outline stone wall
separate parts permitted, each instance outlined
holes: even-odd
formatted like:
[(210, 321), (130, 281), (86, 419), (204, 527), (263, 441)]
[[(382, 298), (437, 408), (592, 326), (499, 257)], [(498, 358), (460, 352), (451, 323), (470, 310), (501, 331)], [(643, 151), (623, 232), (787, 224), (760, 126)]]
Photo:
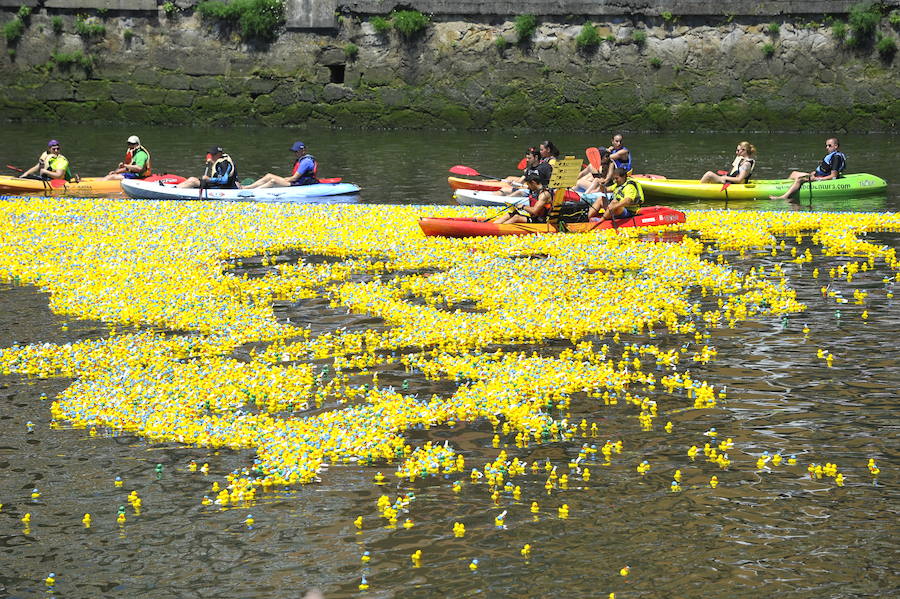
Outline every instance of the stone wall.
[[(78, 12), (37, 7), (28, 19), (24, 35), (0, 56), (0, 119), (57, 119), (92, 122), (202, 123), (430, 128), (554, 127), (591, 130), (736, 130), (894, 130), (900, 116), (897, 59), (881, 57), (870, 42), (855, 50), (838, 40), (822, 14), (682, 16), (560, 16), (542, 19), (532, 38), (519, 44), (512, 17), (434, 15), (427, 29), (408, 40), (394, 31), (377, 33), (369, 17), (389, 13), (392, 2), (338, 2), (339, 18), (331, 10), (332, 30), (296, 22), (272, 43), (244, 42), (232, 29), (201, 21), (191, 9), (192, 0), (177, 0), (184, 9), (168, 18), (162, 9), (95, 13), (91, 19), (106, 26), (103, 35), (85, 37), (74, 30)], [(645, 5), (648, 12), (666, 5), (710, 5), (700, 1), (682, 0), (670, 3), (623, 1), (586, 3), (597, 7)], [(602, 40), (595, 48), (579, 49), (575, 41), (585, 23), (594, 24)], [(898, 32), (885, 17), (877, 28), (880, 35), (898, 39)], [(289, 0), (293, 9), (331, 6), (314, 0)], [(0, 25), (13, 18), (14, 9), (0, 10)], [(817, 4), (772, 1), (778, 5)]]

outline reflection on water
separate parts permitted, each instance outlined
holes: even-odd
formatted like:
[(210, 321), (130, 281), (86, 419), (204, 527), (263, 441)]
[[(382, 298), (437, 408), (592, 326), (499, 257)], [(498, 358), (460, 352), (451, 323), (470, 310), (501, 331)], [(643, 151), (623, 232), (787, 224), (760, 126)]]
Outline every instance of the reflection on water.
[[(689, 404), (659, 389), (650, 396), (664, 408), (654, 432), (640, 432), (632, 411), (575, 395), (570, 420), (599, 423), (599, 436), (508, 451), (522, 459), (563, 465), (575, 459), (583, 442), (601, 445), (608, 439), (623, 439), (625, 450), (606, 466), (598, 453), (585, 463), (594, 474), (588, 483), (572, 475), (569, 491), (546, 495), (544, 470), (517, 478), (522, 499), (504, 498), (505, 528), (494, 527), (495, 510), (485, 486), (466, 484), (458, 494), (444, 478), (397, 484), (390, 465), (331, 464), (321, 484), (263, 493), (250, 510), (206, 507), (199, 502), (224, 475), (253, 461), (246, 453), (148, 443), (132, 436), (91, 436), (86, 430), (50, 429), (49, 403), (70, 381), (0, 376), (0, 597), (297, 597), (312, 586), (323, 587), (328, 598), (363, 596), (356, 587), (365, 572), (373, 597), (604, 597), (614, 590), (617, 597), (784, 597), (809, 599), (890, 595), (896, 587), (896, 528), (898, 505), (896, 398), (900, 312), (886, 295), (885, 268), (834, 284), (849, 298), (856, 289), (870, 291), (867, 321), (856, 304), (837, 305), (820, 292), (826, 278), (812, 279), (810, 269), (849, 262), (817, 256), (811, 265), (784, 264), (792, 286), (809, 310), (786, 319), (767, 318), (713, 331), (718, 360), (690, 365), (691, 376), (727, 389), (727, 399), (715, 410), (684, 410)], [(524, 142), (498, 135), (432, 134), (427, 151), (416, 138), (392, 133), (360, 133), (366, 152), (355, 150), (350, 135), (308, 132), (301, 137), (330, 162), (327, 174), (362, 183), (364, 202), (448, 203), (443, 167), (466, 162), (492, 173)], [(45, 296), (29, 288), (2, 286), (0, 290), (0, 346), (106, 337), (106, 325), (50, 314)], [(733, 143), (720, 137), (634, 136), (649, 169), (669, 174), (707, 169)], [(332, 308), (320, 299), (276, 304), (276, 316), (312, 326), (315, 335), (344, 327), (358, 329), (384, 327), (380, 320)], [(473, 465), (496, 457), (491, 424), (483, 421), (409, 432), (410, 444), (450, 439)], [(742, 466), (724, 473), (700, 458), (693, 464), (684, 452), (712, 426), (734, 438), (732, 458)], [(193, 131), (179, 136), (158, 131), (140, 135), (168, 140), (185, 156), (211, 142), (236, 145), (248, 131)], [(789, 142), (818, 149), (817, 135), (783, 138), (754, 136), (757, 147), (771, 147), (761, 168), (779, 172), (809, 162), (807, 155), (784, 167)], [(374, 508), (379, 495), (413, 491), (416, 497), (408, 512), (413, 528), (386, 529)], [(400, 369), (379, 372), (382, 384), (400, 386), (405, 380), (425, 395), (452, 393), (457, 383), (430, 381)], [(275, 142), (244, 153), (245, 171), (267, 170), (294, 133), (279, 131)], [(814, 204), (813, 210), (897, 210), (895, 182), (886, 198)], [(836, 462), (848, 478), (845, 487), (809, 478), (805, 467), (810, 463)], [(105, 165), (99, 151), (127, 130), (80, 138), (74, 128), (58, 135), (81, 141)], [(851, 151), (850, 156), (868, 157), (872, 172), (897, 181), (897, 166), (879, 163), (872, 143)], [(143, 499), (142, 515), (118, 527), (115, 514), (132, 489)], [(734, 268), (773, 267), (777, 260), (760, 252), (744, 257), (727, 254)], [(797, 466), (750, 466), (763, 451), (797, 457)], [(729, 209), (785, 210), (791, 207), (773, 202), (729, 203)], [(662, 333), (652, 343), (676, 348), (689, 341)], [(189, 461), (210, 464), (211, 476), (187, 473)], [(870, 234), (869, 239), (897, 248), (898, 234)], [(674, 470), (683, 470), (682, 493), (668, 492)], [(873, 456), (883, 469), (875, 485), (865, 466)], [(247, 259), (243, 270), (254, 276), (265, 274), (263, 265)], [(554, 354), (569, 344), (559, 340), (533, 350)], [(815, 356), (821, 347), (836, 356), (831, 369)], [(652, 455), (647, 475), (638, 477), (633, 466)], [(43, 579), (52, 571), (58, 576), (54, 591), (48, 594)], [(561, 143), (577, 148), (583, 137), (560, 135)], [(409, 555), (422, 548), (423, 567), (413, 568)], [(465, 538), (452, 536), (454, 522), (466, 523)], [(625, 336), (611, 350), (648, 339)], [(32, 151), (38, 132), (30, 139), (10, 139)], [(379, 468), (388, 476), (383, 487), (371, 482)], [(556, 507), (567, 502), (571, 517), (560, 520)], [(80, 522), (85, 512), (95, 519), (89, 531)], [(526, 542), (534, 548), (527, 560), (518, 552)], [(878, 138), (880, 147), (897, 147), (892, 138)], [(617, 572), (626, 564), (632, 568), (627, 582)], [(707, 485), (714, 474), (723, 481), (714, 491)], [(251, 530), (243, 523), (249, 510), (256, 521)], [(364, 550), (373, 556), (367, 567), (359, 559)], [(480, 559), (477, 573), (467, 568), (473, 558)], [(661, 429), (666, 419), (674, 423), (671, 434)], [(19, 519), (32, 514), (27, 533)], [(362, 532), (352, 523), (364, 515)], [(29, 499), (36, 486), (42, 497)]]

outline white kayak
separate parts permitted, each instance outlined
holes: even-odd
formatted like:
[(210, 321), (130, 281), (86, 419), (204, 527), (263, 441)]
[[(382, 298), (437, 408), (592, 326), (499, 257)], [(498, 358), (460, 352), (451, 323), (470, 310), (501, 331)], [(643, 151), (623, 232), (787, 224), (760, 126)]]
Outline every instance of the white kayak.
[[(514, 205), (521, 206), (527, 202), (527, 198), (523, 195), (517, 196), (507, 196), (488, 191), (482, 191), (463, 189), (455, 189), (453, 197), (458, 204), (466, 206), (494, 206), (498, 207)], [(595, 193), (587, 194), (568, 191), (566, 201), (568, 202), (577, 201), (577, 196), (579, 196), (591, 204), (601, 194)]]
[(131, 197), (137, 199), (164, 200), (204, 200), (270, 202), (313, 201), (317, 202), (338, 201), (347, 201), (347, 199), (335, 196), (345, 196), (358, 193), (360, 189), (357, 185), (349, 183), (321, 183), (308, 185), (259, 189), (213, 189), (181, 188), (171, 185), (127, 179), (122, 181), (122, 189)]

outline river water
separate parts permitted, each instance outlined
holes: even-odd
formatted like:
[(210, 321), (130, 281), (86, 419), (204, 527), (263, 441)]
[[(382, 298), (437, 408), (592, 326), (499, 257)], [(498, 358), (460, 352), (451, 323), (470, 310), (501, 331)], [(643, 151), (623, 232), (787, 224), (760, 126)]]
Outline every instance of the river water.
[[(529, 501), (545, 501), (544, 475), (522, 480), (523, 499), (512, 504), (506, 529), (492, 526), (495, 511), (482, 492), (453, 493), (447, 480), (432, 479), (401, 487), (416, 490), (415, 527), (405, 531), (370, 525), (359, 533), (351, 523), (360, 514), (371, 520), (378, 495), (398, 493), (398, 483), (374, 486), (375, 467), (333, 464), (320, 483), (265, 494), (251, 510), (258, 524), (250, 531), (243, 523), (247, 509), (209, 509), (198, 502), (213, 481), (253, 460), (247, 453), (150, 443), (134, 436), (90, 435), (83, 429), (52, 428), (48, 402), (72, 381), (0, 375), (0, 587), (2, 597), (208, 597), (291, 598), (319, 586), (328, 597), (604, 597), (614, 591), (617, 598), (783, 597), (806, 599), (898, 596), (897, 543), (900, 490), (897, 401), (900, 313), (885, 293), (884, 268), (843, 287), (870, 291), (869, 320), (863, 326), (850, 305), (838, 319), (832, 302), (822, 298), (819, 281), (801, 276), (790, 281), (809, 310), (788, 320), (762, 318), (712, 332), (719, 358), (690, 371), (727, 389), (727, 399), (719, 409), (683, 412), (672, 434), (643, 434), (631, 419), (590, 402), (573, 403), (573, 419), (602, 423), (602, 434), (626, 440), (626, 456), (607, 467), (592, 463), (596, 482), (564, 494), (573, 516), (563, 520), (547, 510), (532, 518)], [(117, 164), (127, 135), (138, 134), (153, 153), (156, 169), (197, 175), (208, 145), (221, 144), (237, 161), (241, 177), (288, 171), (291, 142), (301, 138), (320, 161), (320, 176), (339, 176), (364, 187), (357, 201), (375, 204), (451, 204), (446, 168), (460, 163), (490, 174), (511, 174), (523, 148), (541, 140), (535, 134), (186, 129), (55, 127), (7, 124), (0, 162), (27, 167), (53, 136), (82, 175), (97, 175)], [(757, 177), (775, 177), (794, 169), (811, 169), (824, 153), (824, 134), (628, 134), (625, 142), (635, 153), (638, 171), (689, 177), (729, 164), (737, 141), (747, 138), (759, 148)], [(0, 347), (26, 343), (60, 343), (107, 336), (106, 324), (60, 317), (49, 311), (47, 296), (34, 288), (0, 285)], [(726, 429), (746, 461), (766, 450), (797, 455), (797, 467), (734, 470), (713, 493), (699, 477), (685, 482), (685, 492), (667, 493), (673, 469), (686, 466), (682, 448), (697, 442), (695, 430)], [(900, 209), (899, 139), (892, 135), (868, 135), (841, 139), (852, 171), (873, 172), (891, 182), (886, 197), (813, 203), (812, 210), (882, 212)], [(496, 456), (491, 423), (478, 422), (409, 433), (409, 443), (450, 439), (473, 465)], [(104, 521), (85, 532), (80, 516), (123, 501), (125, 493), (112, 484), (117, 475), (141, 492), (145, 513), (123, 529)], [(564, 464), (577, 455), (582, 439), (506, 451), (521, 458)], [(295, 307), (294, 320), (378, 328), (379, 323), (309, 305)], [(847, 475), (846, 486), (807, 477), (806, 466), (812, 462), (836, 462)], [(566, 154), (608, 140), (563, 132), (549, 136)], [(808, 210), (780, 202), (732, 203), (731, 209)], [(209, 479), (186, 474), (185, 465), (192, 460), (210, 463)], [(817, 347), (828, 347), (838, 358), (831, 369), (812, 357)], [(651, 473), (638, 478), (633, 467), (646, 453), (655, 456)], [(871, 233), (867, 240), (898, 247), (898, 233)], [(775, 261), (758, 252), (740, 265), (771, 268)], [(817, 256), (811, 265), (825, 269), (850, 260)], [(427, 553), (422, 567), (414, 568), (408, 556), (418, 547)], [(445, 382), (421, 390), (449, 395), (456, 385)], [(470, 532), (454, 539), (451, 524), (462, 519)], [(874, 480), (865, 466), (874, 457), (882, 471)], [(36, 522), (25, 532), (20, 517), (34, 511)], [(685, 209), (722, 208), (697, 201), (678, 206)], [(387, 369), (382, 378), (399, 380), (409, 375)], [(528, 560), (518, 554), (525, 542), (534, 548)], [(362, 593), (357, 587), (364, 573), (372, 586)], [(58, 576), (50, 590), (43, 581), (50, 571)], [(554, 352), (567, 344), (559, 340), (542, 349)], [(34, 487), (44, 490), (41, 499), (28, 499)], [(359, 559), (365, 550), (372, 555), (368, 566)], [(477, 572), (467, 565), (479, 557)]]

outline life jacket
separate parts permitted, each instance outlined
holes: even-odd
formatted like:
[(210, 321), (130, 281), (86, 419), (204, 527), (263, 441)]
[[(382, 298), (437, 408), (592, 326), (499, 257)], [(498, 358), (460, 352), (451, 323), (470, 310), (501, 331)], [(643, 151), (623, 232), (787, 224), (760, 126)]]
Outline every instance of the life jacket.
[(635, 180), (628, 178), (623, 184), (614, 188), (613, 195), (615, 200), (622, 200), (626, 198), (624, 191), (629, 186), (633, 186), (636, 192), (635, 196), (631, 201), (629, 208), (633, 213), (637, 213), (640, 207), (644, 202), (644, 196), (640, 184)]
[(237, 175), (236, 168), (233, 161), (229, 155), (224, 154), (211, 165), (211, 177), (217, 178), (228, 173), (227, 179), (223, 182), (217, 181), (216, 184), (225, 187), (236, 187)]
[(839, 176), (846, 166), (846, 156), (838, 150), (835, 150), (825, 156), (820, 164), (816, 169), (816, 174), (820, 176), (826, 176), (830, 175), (832, 171), (837, 171)]
[(55, 163), (60, 159), (66, 160), (67, 165), (64, 172), (63, 178), (67, 181), (72, 181), (75, 179), (75, 175), (71, 170), (67, 159), (62, 154), (54, 155), (47, 152), (43, 152), (38, 161), (41, 169), (57, 170)]
[(624, 168), (629, 175), (633, 169), (633, 159), (632, 154), (628, 148), (622, 145), (617, 151), (624, 150), (628, 151), (628, 157), (627, 162), (623, 162), (617, 159), (613, 159), (613, 161), (617, 167)]
[(739, 176), (741, 167), (747, 161), (750, 165), (750, 171), (743, 183), (749, 182), (751, 175), (755, 166), (755, 160), (751, 158), (745, 158), (740, 156), (735, 158), (732, 165), (732, 170), (728, 174), (728, 176), (736, 177)]
[(302, 162), (307, 158), (312, 161), (313, 166), (311, 174), (308, 172), (295, 181), (292, 185), (304, 185), (315, 184), (319, 182), (317, 178), (317, 172), (318, 164), (316, 159), (310, 154), (305, 154), (305, 155), (295, 160), (292, 170), (292, 176), (298, 173)]
[[(534, 208), (538, 202), (541, 194), (548, 190), (542, 186), (541, 188), (535, 191), (529, 190), (527, 196), (530, 208)], [(546, 222), (546, 218), (550, 208), (547, 204), (545, 204), (542, 213), (537, 215), (529, 215), (529, 222), (539, 223)], [(552, 193), (551, 195), (551, 204), (552, 202)]]
[(147, 155), (147, 160), (142, 171), (135, 174), (139, 178), (144, 178), (152, 174), (151, 156), (149, 151), (144, 147), (140, 145), (134, 148), (130, 148), (126, 151), (123, 163), (127, 165), (133, 164), (133, 160), (138, 151), (144, 151)]

